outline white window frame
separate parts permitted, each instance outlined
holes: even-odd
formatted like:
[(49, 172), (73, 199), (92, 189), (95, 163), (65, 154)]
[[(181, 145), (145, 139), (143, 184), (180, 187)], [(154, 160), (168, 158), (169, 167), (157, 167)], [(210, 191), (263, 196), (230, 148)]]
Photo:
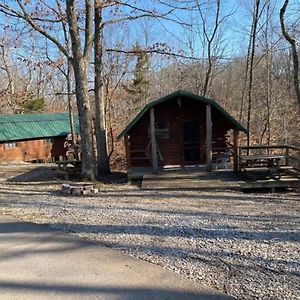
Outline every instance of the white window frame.
[(7, 142), (9, 143), (4, 143), (4, 148), (7, 149), (12, 149), (17, 148), (17, 143), (15, 142)]

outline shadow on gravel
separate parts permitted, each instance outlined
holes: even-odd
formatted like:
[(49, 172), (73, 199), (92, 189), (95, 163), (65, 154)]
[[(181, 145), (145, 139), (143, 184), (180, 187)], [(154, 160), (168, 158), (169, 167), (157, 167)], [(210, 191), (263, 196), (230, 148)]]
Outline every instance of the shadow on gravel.
[(36, 167), (36, 168), (17, 175), (11, 177), (6, 180), (9, 182), (36, 182), (57, 180), (55, 172), (53, 169), (53, 166), (52, 168), (48, 167)]
[[(173, 199), (191, 199), (196, 203), (200, 200), (234, 201), (238, 201), (265, 202), (271, 201), (272, 202), (280, 202), (288, 200), (296, 201), (295, 197), (290, 198), (285, 195), (284, 199), (280, 199), (280, 197), (273, 195), (267, 196), (259, 194), (243, 194), (236, 192), (234, 193), (231, 191), (226, 195), (224, 191), (220, 193), (216, 191), (215, 193), (211, 192), (211, 193), (206, 194), (202, 192), (190, 194), (189, 191), (185, 192), (180, 192), (172, 190), (169, 192), (165, 191), (153, 192), (149, 193), (148, 191), (141, 190), (136, 193), (130, 192), (124, 191), (126, 192), (121, 191), (123, 197), (134, 198), (138, 198), (142, 197), (146, 199)], [(106, 194), (111, 197), (119, 198), (121, 193), (113, 192), (104, 192), (104, 196)]]
[[(251, 257), (251, 256), (225, 250), (217, 251), (208, 251), (203, 248), (192, 251), (186, 248), (174, 247), (142, 245), (134, 246), (123, 243), (115, 243), (100, 243), (106, 246), (116, 249), (132, 249), (135, 251), (160, 255), (177, 259), (183, 259), (192, 261), (196, 263), (204, 263), (221, 269), (236, 270), (253, 270), (257, 271), (262, 269), (281, 275), (290, 274), (297, 277), (300, 277), (300, 272), (294, 271), (288, 271), (286, 270), (282, 271), (278, 270), (278, 264), (282, 264), (288, 267), (299, 270), (300, 266), (300, 262), (275, 258), (268, 258), (260, 256)], [(277, 266), (275, 268), (269, 267), (273, 265)], [(237, 263), (238, 261), (242, 263)]]
[[(17, 241), (20, 245), (23, 241), (27, 243), (30, 242), (41, 245), (49, 242), (60, 245), (58, 246), (44, 248), (12, 249), (0, 253), (0, 261), (35, 255), (51, 253), (75, 251), (80, 248), (90, 247), (92, 245), (96, 246), (96, 244), (82, 239), (82, 240), (75, 239), (61, 235), (52, 235), (54, 228), (68, 232), (106, 234), (124, 234), (128, 233), (133, 234), (171, 236), (179, 236), (184, 232), (184, 228), (180, 227), (176, 227), (164, 229), (154, 226), (104, 226), (80, 224), (70, 224), (66, 223), (56, 224), (38, 225), (33, 223), (23, 222), (2, 222), (0, 225), (0, 240), (4, 240)], [(117, 249), (131, 249), (145, 253), (151, 253), (161, 255), (168, 257), (189, 259), (195, 262), (200, 262), (220, 268), (228, 267), (231, 270), (245, 269), (256, 270), (264, 269), (279, 275), (284, 275), (288, 273), (296, 277), (300, 277), (300, 273), (295, 271), (287, 271), (281, 272), (271, 267), (266, 267), (274, 264), (283, 264), (299, 270), (300, 262), (288, 261), (274, 258), (274, 259), (262, 257), (253, 257), (239, 253), (224, 250), (218, 251), (208, 251), (203, 248), (192, 251), (187, 248), (152, 245), (130, 245), (125, 243), (115, 242), (96, 242), (99, 244)], [(219, 234), (216, 237), (216, 231), (208, 231), (206, 236), (194, 234), (193, 237), (208, 238), (220, 238)], [(225, 261), (229, 258), (233, 258), (237, 261), (247, 261), (252, 263), (241, 264), (230, 262), (230, 265)], [(29, 236), (20, 237), (17, 233), (31, 233)], [(184, 236), (188, 236), (185, 232)]]
[[(262, 222), (266, 223), (267, 222), (276, 221), (278, 224), (280, 220), (284, 221), (288, 220), (293, 221), (300, 223), (300, 217), (283, 214), (278, 214), (273, 216), (257, 215), (241, 215), (224, 213), (212, 212), (186, 211), (188, 210), (178, 210), (170, 209), (172, 210), (157, 209), (147, 208), (133, 207), (131, 208), (123, 207), (119, 209), (126, 211), (139, 211), (149, 213), (154, 213), (172, 215), (183, 215), (187, 216), (205, 218), (211, 220), (220, 218), (225, 219), (232, 219), (236, 221), (257, 222)], [(116, 207), (109, 207), (106, 209), (116, 209)], [(230, 227), (235, 229), (235, 226)]]
[(168, 237), (178, 237), (206, 239), (217, 239), (222, 238), (230, 240), (242, 240), (265, 241), (275, 241), (279, 242), (285, 241), (300, 242), (300, 234), (296, 231), (286, 230), (281, 232), (277, 231), (243, 231), (236, 228), (212, 229), (204, 229), (180, 226), (173, 226), (163, 227), (148, 225), (98, 225), (62, 223), (57, 223), (48, 225), (65, 230), (66, 229), (71, 232), (103, 234), (111, 234), (115, 235), (119, 234), (142, 235)]
[(204, 293), (189, 292), (171, 289), (162, 289), (135, 287), (127, 288), (129, 287), (103, 286), (100, 285), (96, 286), (89, 286), (77, 284), (76, 285), (64, 284), (44, 284), (32, 282), (18, 282), (0, 281), (0, 288), (8, 289), (19, 292), (22, 291), (30, 291), (34, 296), (34, 292), (44, 292), (49, 293), (50, 298), (57, 296), (60, 294), (65, 295), (80, 295), (84, 296), (93, 294), (99, 299), (103, 297), (110, 300), (109, 295), (111, 299), (136, 300), (160, 300), (164, 299), (181, 300), (183, 299), (188, 300), (208, 300), (233, 299), (232, 297), (222, 296)]

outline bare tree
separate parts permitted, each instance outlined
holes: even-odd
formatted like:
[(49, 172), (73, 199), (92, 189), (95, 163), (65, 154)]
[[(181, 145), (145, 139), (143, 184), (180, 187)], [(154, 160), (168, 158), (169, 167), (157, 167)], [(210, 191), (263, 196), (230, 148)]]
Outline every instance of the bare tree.
[(251, 145), (250, 144), (250, 135), (251, 117), (252, 105), (253, 85), (253, 71), (254, 63), (255, 51), (256, 39), (257, 29), (259, 18), (260, 4), (260, 0), (255, 0), (253, 18), (252, 23), (253, 21), (252, 31), (250, 59), (249, 70), (249, 74), (248, 95), (248, 101), (247, 122), (247, 128), (249, 131), (247, 135), (247, 146)]
[(201, 8), (199, 0), (197, 0), (196, 3), (202, 22), (202, 27), (205, 40), (205, 41), (207, 45), (207, 66), (205, 74), (204, 82), (202, 91), (202, 95), (206, 97), (209, 92), (209, 86), (211, 79), (213, 67), (216, 61), (216, 57), (213, 52), (213, 49), (217, 48), (216, 46), (216, 42), (218, 30), (221, 24), (225, 19), (220, 17), (221, 0), (217, 0), (216, 3), (216, 10), (214, 24), (211, 33), (208, 32), (208, 26)]
[(94, 53), (95, 79), (94, 83), (95, 101), (95, 123), (97, 148), (98, 152), (97, 154), (98, 162), (97, 166), (98, 174), (106, 174), (110, 173), (109, 159), (107, 153), (106, 129), (105, 110), (105, 103), (103, 87), (103, 52), (104, 48), (103, 43), (103, 27), (102, 16), (103, 2), (100, 0), (95, 2), (95, 30), (94, 49)]
[(27, 50), (26, 57), (18, 54), (16, 47), (16, 42), (15, 38), (9, 36), (5, 30), (5, 37), (2, 38), (0, 42), (0, 71), (2, 72), (0, 88), (1, 104), (3, 111), (7, 113), (22, 113), (22, 103), (26, 101), (29, 95), (40, 95), (39, 92), (45, 90), (47, 83), (45, 79), (50, 77), (48, 66), (36, 55), (38, 51), (34, 42)]
[(271, 116), (272, 92), (272, 74), (271, 70), (272, 66), (272, 50), (270, 46), (269, 37), (269, 29), (271, 20), (270, 19), (270, 0), (266, 0), (266, 11), (264, 37), (265, 49), (266, 75), (267, 80), (266, 97), (266, 110), (267, 110), (265, 118), (265, 123), (262, 131), (260, 144), (263, 144), (263, 139), (266, 132), (267, 132), (267, 142), (268, 146), (270, 144), (271, 136), (271, 124), (270, 120)]
[(1, 94), (2, 98), (5, 94), (6, 95), (7, 103), (14, 113), (18, 110), (18, 102), (17, 104), (14, 98), (13, 100), (15, 93), (15, 81), (13, 77), (11, 67), (9, 63), (8, 58), (7, 50), (4, 39), (3, 38), (0, 46), (1, 64), (1, 69), (5, 72), (7, 80), (7, 84), (5, 88), (1, 90)]
[(280, 20), (282, 33), (285, 39), (290, 43), (291, 47), (293, 64), (293, 79), (295, 92), (299, 107), (299, 112), (300, 110), (300, 96), (299, 77), (299, 62), (297, 50), (297, 43), (296, 38), (292, 37), (288, 32), (286, 28), (285, 21), (285, 13), (289, 3), (289, 0), (285, 0), (280, 10)]
[[(205, 2), (199, 0), (190, 1), (187, 5), (185, 14), (189, 16), (187, 23), (183, 24), (184, 33), (186, 37), (186, 42), (190, 56), (182, 57), (181, 62), (178, 62), (178, 66), (183, 73), (192, 71), (193, 77), (193, 81), (189, 83), (191, 89), (195, 92), (204, 96), (209, 96), (215, 75), (216, 75), (215, 71), (222, 57), (223, 52), (222, 41), (222, 34), (225, 28), (224, 26), (229, 17), (234, 14), (234, 8), (232, 11), (224, 13), (225, 11), (221, 0), (217, 0)], [(192, 64), (194, 68), (190, 68)]]
[[(26, 23), (32, 28), (52, 42), (66, 57), (70, 62), (74, 70), (76, 91), (77, 106), (79, 115), (82, 144), (82, 177), (88, 180), (93, 180), (95, 177), (95, 159), (93, 143), (92, 130), (91, 110), (88, 92), (88, 70), (93, 42), (93, 29), (92, 25), (93, 19), (93, 0), (85, 0), (84, 11), (85, 18), (84, 31), (84, 44), (83, 46), (81, 31), (78, 19), (79, 12), (76, 8), (76, 0), (66, 0), (66, 8), (64, 16), (52, 9), (49, 18), (48, 10), (51, 9), (51, 3), (45, 4), (44, 2), (32, 3), (27, 1), (24, 3), (20, 0), (16, 0), (14, 4), (9, 5), (4, 2), (0, 3), (0, 8), (1, 12)], [(60, 41), (55, 34), (50, 33), (53, 25), (63, 22), (68, 24), (70, 34), (72, 49), (72, 56), (69, 52), (65, 44)], [(36, 5), (41, 5), (39, 12), (44, 11), (44, 15), (40, 15), (35, 12)]]

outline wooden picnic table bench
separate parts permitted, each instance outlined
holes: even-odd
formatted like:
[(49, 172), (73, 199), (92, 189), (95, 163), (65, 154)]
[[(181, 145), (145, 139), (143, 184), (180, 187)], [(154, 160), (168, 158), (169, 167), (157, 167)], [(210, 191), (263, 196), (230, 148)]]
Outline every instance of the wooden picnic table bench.
[(241, 170), (245, 170), (245, 168), (250, 167), (250, 168), (261, 167), (267, 167), (269, 175), (274, 178), (279, 178), (281, 177), (280, 168), (280, 161), (285, 159), (286, 157), (285, 155), (281, 154), (263, 154), (261, 155), (251, 155), (239, 156), (240, 168)]

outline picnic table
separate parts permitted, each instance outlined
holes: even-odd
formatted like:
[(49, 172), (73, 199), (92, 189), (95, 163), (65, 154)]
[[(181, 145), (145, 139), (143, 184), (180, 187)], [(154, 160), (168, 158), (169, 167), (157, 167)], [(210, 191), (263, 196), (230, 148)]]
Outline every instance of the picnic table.
[(281, 177), (280, 168), (280, 161), (284, 159), (285, 159), (285, 155), (281, 154), (264, 154), (260, 155), (251, 155), (239, 156), (240, 166), (243, 171), (244, 169), (248, 167), (252, 168), (259, 167), (267, 167), (270, 177), (275, 178), (279, 178)]
[(66, 170), (71, 168), (67, 168), (70, 167), (72, 168), (70, 169), (76, 169), (76, 170), (81, 168), (82, 161), (71, 160), (68, 160), (64, 161), (55, 161), (55, 162), (58, 166), (59, 169)]

